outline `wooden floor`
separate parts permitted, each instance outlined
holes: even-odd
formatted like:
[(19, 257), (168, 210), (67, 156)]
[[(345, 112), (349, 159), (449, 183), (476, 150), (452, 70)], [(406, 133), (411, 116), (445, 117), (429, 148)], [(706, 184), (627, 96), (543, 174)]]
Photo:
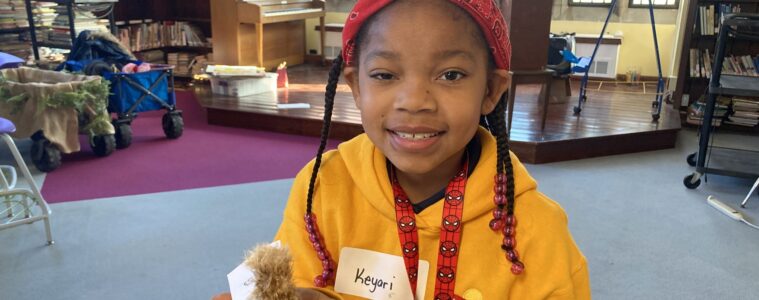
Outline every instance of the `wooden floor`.
[[(594, 89), (589, 94), (580, 116), (573, 115), (573, 108), (577, 103), (578, 82), (573, 82), (573, 96), (562, 103), (552, 103), (549, 107), (545, 131), (540, 130), (540, 107), (537, 102), (539, 87), (526, 85), (518, 87), (511, 134), (512, 149), (523, 161), (531, 163), (543, 163), (670, 148), (674, 147), (680, 125), (680, 115), (670, 105), (666, 105), (658, 122), (652, 122), (651, 104), (655, 96), (651, 94), (643, 95), (642, 83), (633, 85), (605, 83), (596, 91), (597, 84), (591, 85)], [(324, 89), (328, 69), (314, 66), (300, 66), (289, 69), (290, 88), (286, 90), (281, 88), (278, 93), (262, 94), (241, 98), (235, 98), (212, 95), (207, 85), (199, 85), (194, 88), (198, 100), (207, 110), (209, 124), (266, 130), (286, 133), (316, 136), (320, 134), (323, 115)], [(336, 96), (331, 137), (346, 140), (362, 132), (359, 113), (356, 109), (348, 87), (341, 83)], [(277, 109), (277, 103), (310, 103), (311, 109)], [(647, 84), (646, 89), (649, 93), (656, 87)]]

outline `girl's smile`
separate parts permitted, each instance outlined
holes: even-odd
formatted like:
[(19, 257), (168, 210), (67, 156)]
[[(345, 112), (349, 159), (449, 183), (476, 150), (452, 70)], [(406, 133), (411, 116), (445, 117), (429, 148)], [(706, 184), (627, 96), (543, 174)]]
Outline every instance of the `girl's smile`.
[(489, 59), (489, 48), (480, 30), (467, 14), (446, 1), (399, 1), (383, 9), (361, 32), (362, 40), (357, 41), (357, 64), (353, 67), (346, 67), (344, 73), (362, 117), (362, 124), (367, 135), (397, 169), (398, 178), (411, 198), (427, 198), (426, 191), (415, 191), (420, 186), (434, 192), (444, 186), (460, 167), (466, 145), (472, 140), (479, 126), (480, 117), (491, 112), (508, 86), (509, 76), (506, 71), (493, 68)]

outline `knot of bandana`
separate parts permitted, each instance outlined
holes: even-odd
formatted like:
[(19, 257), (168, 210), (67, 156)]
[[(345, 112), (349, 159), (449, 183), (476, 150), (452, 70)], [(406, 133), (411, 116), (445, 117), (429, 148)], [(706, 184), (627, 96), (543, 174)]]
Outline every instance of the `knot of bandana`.
[[(510, 70), (511, 48), (508, 27), (498, 6), (493, 0), (448, 0), (468, 13), (476, 22), (485, 36), (498, 69)], [(349, 66), (353, 65), (355, 59), (354, 55), (355, 51), (355, 38), (364, 23), (372, 16), (378, 12), (383, 8), (393, 2), (393, 0), (359, 0), (354, 7), (347, 18), (343, 32), (342, 41), (343, 50), (342, 55), (346, 65)]]

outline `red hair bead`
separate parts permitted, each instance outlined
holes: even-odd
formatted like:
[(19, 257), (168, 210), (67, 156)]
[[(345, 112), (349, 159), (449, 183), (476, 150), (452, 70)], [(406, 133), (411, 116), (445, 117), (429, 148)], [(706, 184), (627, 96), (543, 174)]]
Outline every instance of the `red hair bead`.
[(495, 194), (505, 194), (506, 190), (506, 188), (504, 184), (495, 183), (497, 184), (494, 185), (494, 190)]
[(318, 256), (321, 261), (322, 259), (322, 261), (327, 259), (327, 255), (325, 251), (323, 250), (317, 252), (317, 256)]
[(515, 236), (516, 232), (515, 227), (511, 226), (506, 226), (503, 228), (503, 232), (504, 236), (511, 237)]
[(309, 241), (311, 241), (313, 243), (318, 243), (320, 242), (320, 238), (318, 234), (319, 233), (314, 232), (310, 232), (309, 235)]
[(517, 262), (513, 262), (511, 267), (511, 271), (514, 275), (518, 275), (522, 274), (525, 268), (524, 264), (518, 261)]
[(494, 219), (499, 219), (499, 220), (503, 219), (504, 215), (505, 215), (503, 210), (499, 209), (495, 209), (493, 212), (493, 215)]
[(507, 178), (506, 174), (499, 174), (495, 175), (495, 182), (501, 184), (503, 184), (507, 182)]
[(516, 239), (513, 237), (504, 237), (503, 242), (503, 246), (508, 249), (512, 249), (516, 248)]
[(502, 230), (505, 225), (504, 221), (501, 219), (495, 219), (491, 220), (489, 225), (492, 230), (494, 231), (498, 231)]
[[(315, 286), (321, 288), (325, 288), (327, 285), (327, 280), (321, 275), (319, 275), (314, 278), (314, 282)], [(513, 267), (512, 268), (513, 270)]]
[(508, 251), (507, 252), (507, 257), (509, 261), (513, 262), (517, 262), (519, 259), (519, 255), (516, 249), (512, 249)]
[(320, 242), (313, 242), (312, 244), (314, 249), (318, 252), (319, 251), (324, 251), (324, 249)]
[(507, 215), (505, 219), (506, 225), (516, 227), (517, 223), (517, 219), (515, 215)]
[(322, 264), (324, 272), (328, 272), (328, 271), (332, 270), (332, 266), (330, 260), (328, 259), (323, 259), (322, 262)]
[(503, 194), (496, 194), (494, 197), (494, 203), (499, 206), (504, 205), (507, 203), (507, 199), (505, 195)]

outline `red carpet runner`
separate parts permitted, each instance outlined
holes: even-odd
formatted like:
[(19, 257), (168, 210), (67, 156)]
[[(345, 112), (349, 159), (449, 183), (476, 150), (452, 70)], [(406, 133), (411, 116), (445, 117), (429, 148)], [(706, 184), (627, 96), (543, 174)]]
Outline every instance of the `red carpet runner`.
[[(179, 140), (166, 140), (161, 127), (162, 111), (143, 113), (132, 123), (133, 143), (129, 148), (117, 151), (105, 158), (98, 158), (93, 155), (85, 138), (81, 138), (82, 152), (64, 156), (62, 167), (48, 174), (42, 190), (43, 196), (50, 203), (198, 188), (289, 178), (293, 177), (315, 155), (318, 145), (318, 138), (306, 137), (208, 125), (203, 110), (190, 92), (177, 92), (178, 107), (184, 111), (185, 133)], [(333, 141), (331, 147), (338, 143)]]

